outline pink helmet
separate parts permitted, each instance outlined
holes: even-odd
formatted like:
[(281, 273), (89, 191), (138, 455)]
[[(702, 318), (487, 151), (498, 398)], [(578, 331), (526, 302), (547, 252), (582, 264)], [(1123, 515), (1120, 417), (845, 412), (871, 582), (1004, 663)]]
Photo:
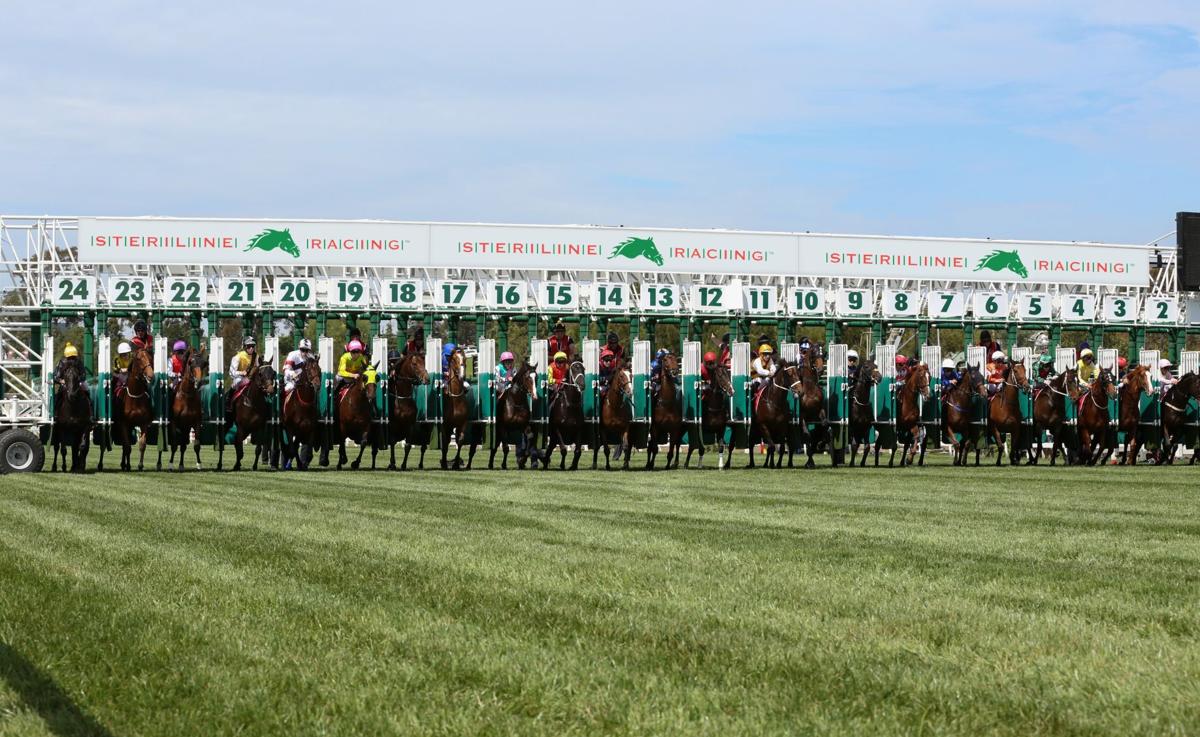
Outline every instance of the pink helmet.
[(364, 350), (364, 346), (359, 340), (355, 339), (350, 342), (347, 347), (347, 350), (351, 352), (356, 351), (360, 351), (360, 352)]
[(501, 354), (500, 359), (501, 362), (508, 360), (515, 360), (515, 357), (513, 353), (508, 351), (506, 351)]
[(905, 356), (901, 354), (897, 354), (895, 358), (895, 363), (897, 366), (906, 364), (907, 360)]

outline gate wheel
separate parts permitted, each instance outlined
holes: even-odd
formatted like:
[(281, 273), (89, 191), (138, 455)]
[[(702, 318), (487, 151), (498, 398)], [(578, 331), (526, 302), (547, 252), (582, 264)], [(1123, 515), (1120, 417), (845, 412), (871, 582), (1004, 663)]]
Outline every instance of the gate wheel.
[(27, 430), (21, 429), (14, 429), (0, 435), (0, 474), (40, 471), (44, 464), (44, 447), (37, 436)]

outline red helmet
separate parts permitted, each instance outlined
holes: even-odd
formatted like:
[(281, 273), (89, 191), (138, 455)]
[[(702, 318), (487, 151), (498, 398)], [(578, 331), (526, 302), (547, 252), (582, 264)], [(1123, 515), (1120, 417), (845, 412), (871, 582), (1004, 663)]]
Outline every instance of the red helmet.
[(604, 347), (600, 352), (599, 357), (601, 359), (609, 359), (614, 358), (615, 354), (609, 347)]
[(707, 363), (717, 361), (717, 355), (713, 352), (710, 351), (705, 353), (703, 357), (703, 361)]
[(905, 356), (901, 354), (897, 354), (895, 358), (895, 364), (898, 366), (906, 365), (907, 359)]
[(1126, 368), (1128, 362), (1125, 357), (1119, 357), (1117, 364), (1118, 368), (1122, 369)]

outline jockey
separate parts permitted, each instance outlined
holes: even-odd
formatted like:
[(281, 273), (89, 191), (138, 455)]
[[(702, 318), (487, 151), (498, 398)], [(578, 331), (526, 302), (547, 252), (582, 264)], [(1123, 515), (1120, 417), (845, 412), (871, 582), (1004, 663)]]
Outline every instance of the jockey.
[(230, 386), (226, 396), (226, 413), (230, 418), (230, 434), (233, 430), (232, 418), (233, 414), (233, 398), (239, 388), (246, 383), (248, 374), (255, 364), (257, 359), (256, 352), (256, 340), (251, 336), (247, 336), (242, 343), (242, 350), (233, 356), (229, 365)]
[(496, 370), (496, 392), (497, 396), (506, 391), (511, 382), (514, 371), (515, 356), (512, 352), (506, 351), (501, 354), (499, 364)]
[(147, 325), (144, 320), (137, 320), (134, 326), (134, 336), (132, 340), (133, 347), (149, 351), (153, 351), (153, 338), (149, 333)]
[(1160, 371), (1159, 386), (1160, 394), (1165, 395), (1168, 390), (1178, 382), (1178, 378), (1174, 376), (1171, 363), (1169, 359), (1163, 358), (1159, 360), (1158, 367)]
[(657, 392), (659, 387), (662, 367), (662, 360), (671, 352), (664, 348), (660, 348), (656, 353), (654, 358), (651, 362), (650, 367), (651, 389), (652, 394)]
[(300, 377), (307, 362), (311, 358), (312, 342), (307, 338), (302, 338), (296, 349), (287, 354), (283, 368), (285, 393), (294, 390), (296, 380)]
[(613, 332), (609, 332), (606, 338), (606, 342), (602, 350), (602, 356), (605, 349), (612, 354), (613, 359), (622, 359), (625, 357), (624, 348), (620, 343), (617, 334)]
[(559, 351), (554, 354), (552, 364), (548, 373), (548, 377), (547, 382), (550, 389), (551, 399), (555, 396), (563, 384), (569, 382), (569, 374), (568, 355), (563, 351)]
[[(607, 344), (600, 350), (599, 361), (599, 380), (600, 392), (602, 396), (606, 393), (611, 378), (619, 364), (618, 356)], [(610, 333), (610, 338), (615, 336)]]
[(553, 332), (548, 341), (548, 349), (551, 354), (556, 355), (560, 352), (565, 353), (569, 357), (574, 355), (574, 348), (573, 343), (570, 338), (566, 333), (566, 325), (560, 320), (555, 323), (553, 328)]
[(1081, 384), (1089, 384), (1096, 378), (1097, 372), (1097, 368), (1094, 355), (1090, 348), (1084, 348), (1080, 353), (1080, 357), (1077, 364), (1078, 378)]
[(857, 381), (860, 367), (858, 362), (859, 358), (857, 351), (851, 349), (847, 351), (847, 378), (850, 383)]
[(991, 360), (987, 366), (987, 370), (988, 392), (989, 396), (994, 395), (998, 389), (1002, 386), (1005, 380), (1005, 374), (1007, 367), (1007, 357), (1002, 351), (996, 350), (991, 355)]
[(118, 346), (117, 351), (117, 355), (114, 362), (114, 372), (120, 375), (127, 375), (132, 357), (132, 348), (129, 342), (122, 341)]
[(701, 378), (703, 382), (712, 382), (712, 373), (715, 369), (717, 365), (717, 354), (711, 351), (704, 354), (701, 369)]
[(1127, 372), (1128, 362), (1125, 357), (1118, 357), (1117, 365), (1118, 373), (1119, 378), (1123, 381)]
[(186, 367), (184, 364), (185, 355), (188, 349), (188, 343), (181, 339), (175, 341), (172, 347), (173, 352), (170, 360), (169, 371), (173, 376), (177, 377), (181, 376)]
[(774, 376), (778, 368), (774, 360), (773, 348), (769, 344), (763, 343), (758, 350), (758, 356), (751, 363), (752, 387), (757, 387)]
[(940, 380), (941, 390), (943, 394), (953, 389), (957, 384), (961, 377), (956, 370), (954, 360), (947, 358), (942, 361)]
[(1037, 378), (1039, 382), (1045, 384), (1057, 374), (1054, 364), (1054, 356), (1047, 352), (1040, 356), (1038, 361)]
[(350, 341), (347, 346), (347, 352), (343, 353), (339, 361), (337, 373), (337, 387), (351, 382), (365, 375), (368, 385), (376, 382), (376, 372), (371, 366), (365, 352), (365, 345), (357, 338)]
[(987, 350), (985, 354), (989, 356), (997, 352), (1003, 352), (1000, 344), (992, 340), (992, 337), (989, 330), (984, 329), (980, 333), (979, 341), (978, 345), (983, 347)]
[(404, 349), (404, 354), (409, 355), (420, 354), (424, 353), (425, 347), (424, 330), (422, 326), (418, 326), (413, 333), (411, 338), (406, 343)]
[(62, 357), (54, 369), (55, 380), (57, 384), (61, 385), (61, 381), (59, 377), (68, 364), (80, 364), (77, 348), (69, 341), (65, 343)]
[(727, 369), (731, 367), (731, 356), (730, 333), (726, 333), (722, 335), (718, 350), (718, 361)]
[(907, 375), (908, 367), (908, 360), (903, 354), (897, 354), (895, 358), (895, 380), (893, 386), (897, 386), (904, 381)]

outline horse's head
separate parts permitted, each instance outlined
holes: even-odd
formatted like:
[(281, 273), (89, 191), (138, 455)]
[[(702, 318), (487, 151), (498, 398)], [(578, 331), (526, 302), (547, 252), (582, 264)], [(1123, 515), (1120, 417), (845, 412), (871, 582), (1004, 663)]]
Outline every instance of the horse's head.
[(1153, 390), (1150, 379), (1149, 370), (1150, 367), (1145, 365), (1138, 365), (1127, 374), (1126, 379), (1126, 383), (1139, 393), (1152, 394)]
[[(793, 364), (781, 359), (779, 362), (779, 367), (776, 373), (775, 385), (790, 391), (798, 397), (802, 397), (803, 393), (803, 380), (800, 372), (800, 368), (797, 364)], [(783, 382), (779, 381), (779, 377), (783, 377)]]
[(966, 375), (968, 379), (968, 384), (971, 391), (980, 397), (986, 399), (987, 395), (987, 384), (981, 371), (976, 366), (970, 366), (967, 370)]
[(720, 392), (726, 396), (733, 396), (733, 391), (729, 369), (720, 364), (718, 364), (710, 370), (710, 375), (712, 382)]
[(919, 363), (910, 370), (906, 380), (906, 384), (911, 387), (925, 399), (929, 399), (931, 395), (931, 380), (929, 368), (925, 363)]
[(389, 363), (392, 374), (400, 378), (409, 380), (419, 384), (427, 384), (429, 380), (428, 372), (425, 367), (424, 354), (418, 353), (411, 353), (393, 360)]
[(632, 378), (628, 369), (627, 362), (620, 360), (614, 364), (614, 369), (610, 381), (608, 391), (611, 398), (609, 401), (617, 402), (619, 398), (626, 396), (632, 396)]
[(1061, 380), (1063, 390), (1072, 401), (1078, 400), (1082, 392), (1078, 379), (1077, 369), (1072, 368), (1064, 371)]
[(321, 385), (321, 369), (318, 355), (314, 352), (309, 359), (304, 362), (301, 377), (305, 383), (315, 389)]
[(1024, 391), (1029, 389), (1030, 385), (1024, 363), (1020, 361), (1014, 361), (1011, 365), (1009, 370), (1013, 381), (1019, 389)]
[(138, 348), (133, 350), (129, 368), (129, 378), (131, 381), (135, 379), (141, 379), (148, 383), (153, 380), (154, 374), (152, 357), (149, 351), (143, 348)]
[(1112, 373), (1108, 368), (1101, 368), (1091, 386), (1091, 391), (1096, 394), (1101, 394), (1111, 398), (1117, 397), (1118, 389)]
[(65, 362), (59, 375), (55, 377), (56, 381), (61, 385), (66, 396), (73, 399), (83, 390), (82, 385), (86, 378), (86, 371), (82, 364), (77, 360)]
[(207, 354), (202, 351), (194, 351), (190, 349), (185, 357), (186, 372), (194, 385), (199, 386), (207, 382), (208, 370), (208, 359)]
[(534, 379), (536, 372), (536, 364), (529, 363), (528, 360), (522, 360), (521, 366), (514, 373), (512, 378), (511, 385), (531, 394), (533, 393), (534, 385)]
[(253, 385), (259, 389), (264, 395), (269, 395), (274, 394), (277, 376), (275, 370), (270, 364), (269, 359), (262, 359), (254, 369), (252, 379)]
[(678, 358), (673, 354), (666, 354), (661, 360), (662, 372), (673, 380), (678, 378), (680, 371)]

